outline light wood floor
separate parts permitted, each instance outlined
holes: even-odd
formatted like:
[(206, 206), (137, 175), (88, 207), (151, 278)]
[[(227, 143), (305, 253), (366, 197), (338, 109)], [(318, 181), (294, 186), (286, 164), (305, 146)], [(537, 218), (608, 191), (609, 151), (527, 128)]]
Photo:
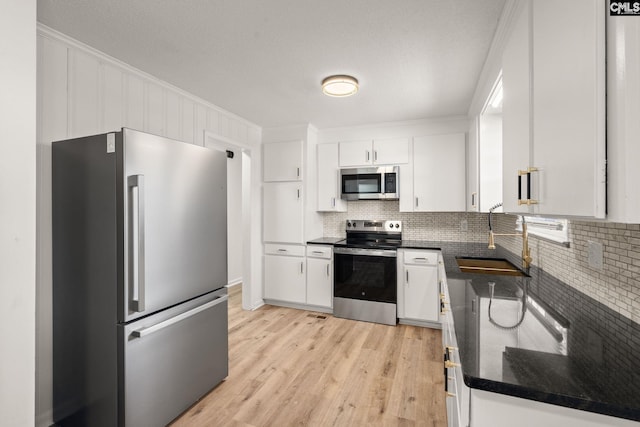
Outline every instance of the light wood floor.
[(392, 426), (446, 426), (441, 337), (441, 331), (402, 325), (388, 326), (336, 318), (327, 314), (270, 306), (265, 306), (251, 313), (241, 309), (241, 286), (230, 289), (229, 308), (229, 377), (175, 421), (173, 426)]

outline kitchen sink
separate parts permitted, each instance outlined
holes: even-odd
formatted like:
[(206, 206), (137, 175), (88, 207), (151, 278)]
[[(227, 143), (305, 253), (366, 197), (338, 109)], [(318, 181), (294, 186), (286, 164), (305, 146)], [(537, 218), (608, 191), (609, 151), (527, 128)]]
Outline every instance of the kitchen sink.
[(461, 272), (470, 273), (516, 276), (528, 276), (522, 270), (509, 261), (503, 258), (487, 258), (465, 257), (458, 257), (456, 260)]

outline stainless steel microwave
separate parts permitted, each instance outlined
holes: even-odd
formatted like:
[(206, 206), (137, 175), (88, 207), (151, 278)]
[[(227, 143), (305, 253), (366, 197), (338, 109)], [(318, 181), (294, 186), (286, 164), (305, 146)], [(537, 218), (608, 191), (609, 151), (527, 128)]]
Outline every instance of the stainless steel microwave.
[(386, 166), (384, 167), (374, 167), (343, 169), (340, 170), (340, 180), (341, 198), (345, 200), (399, 200), (399, 166)]

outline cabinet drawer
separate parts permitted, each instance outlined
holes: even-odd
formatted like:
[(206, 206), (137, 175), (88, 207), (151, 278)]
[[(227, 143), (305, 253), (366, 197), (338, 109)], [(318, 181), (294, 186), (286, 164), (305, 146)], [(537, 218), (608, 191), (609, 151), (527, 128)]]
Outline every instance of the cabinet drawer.
[(433, 251), (426, 251), (412, 250), (404, 251), (404, 263), (407, 264), (432, 265), (437, 265), (439, 252)]
[(265, 254), (275, 255), (279, 255), (296, 256), (303, 257), (305, 254), (305, 246), (292, 245), (284, 244), (265, 244)]
[(322, 258), (327, 259), (331, 259), (332, 253), (332, 247), (330, 246), (308, 245), (306, 249), (306, 253), (307, 257)]

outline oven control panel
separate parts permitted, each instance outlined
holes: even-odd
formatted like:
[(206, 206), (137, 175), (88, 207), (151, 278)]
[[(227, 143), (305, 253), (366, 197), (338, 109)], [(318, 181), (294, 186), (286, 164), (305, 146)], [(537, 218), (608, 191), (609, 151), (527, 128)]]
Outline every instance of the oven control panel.
[(357, 231), (380, 232), (396, 232), (400, 233), (402, 230), (402, 221), (390, 220), (346, 220), (346, 231)]

